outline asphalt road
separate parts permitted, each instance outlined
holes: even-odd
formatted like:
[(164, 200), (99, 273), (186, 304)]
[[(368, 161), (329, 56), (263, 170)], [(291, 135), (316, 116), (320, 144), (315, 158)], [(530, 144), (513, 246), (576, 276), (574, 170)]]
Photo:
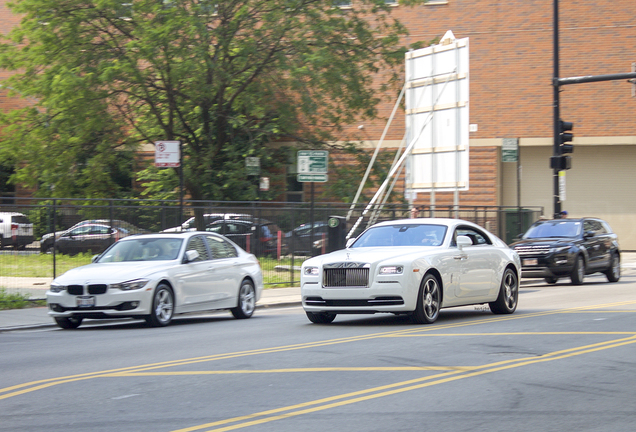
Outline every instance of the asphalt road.
[(0, 431), (303, 431), (633, 431), (636, 418), (636, 274), (624, 274), (619, 283), (608, 284), (602, 276), (587, 277), (584, 286), (538, 284), (521, 288), (518, 312), (508, 316), (495, 316), (481, 306), (444, 310), (434, 325), (413, 325), (404, 317), (386, 315), (338, 316), (333, 325), (311, 325), (299, 307), (259, 310), (251, 320), (235, 320), (225, 312), (202, 318), (180, 318), (167, 328), (149, 328), (140, 322), (88, 325), (73, 331), (38, 329), (0, 333)]

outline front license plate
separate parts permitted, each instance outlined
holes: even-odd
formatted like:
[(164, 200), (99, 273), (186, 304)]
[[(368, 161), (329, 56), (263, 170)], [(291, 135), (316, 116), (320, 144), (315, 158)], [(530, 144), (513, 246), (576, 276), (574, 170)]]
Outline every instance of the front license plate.
[(524, 259), (522, 264), (524, 265), (522, 266), (534, 266), (538, 265), (538, 259)]
[(95, 305), (95, 297), (93, 296), (82, 296), (76, 298), (77, 303), (77, 307), (83, 308), (87, 308), (94, 307)]

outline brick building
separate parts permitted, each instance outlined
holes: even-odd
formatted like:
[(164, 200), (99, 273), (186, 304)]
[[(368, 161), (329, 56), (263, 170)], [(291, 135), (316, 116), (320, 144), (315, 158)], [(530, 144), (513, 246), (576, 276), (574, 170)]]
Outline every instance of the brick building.
[[(434, 1), (414, 9), (396, 6), (394, 12), (410, 30), (407, 43), (441, 38), (447, 30), (452, 30), (456, 38), (470, 38), (470, 123), (474, 131), (470, 133), (470, 189), (459, 194), (459, 205), (517, 205), (517, 164), (501, 162), (501, 145), (504, 138), (519, 138), (521, 174), (519, 181), (521, 206), (544, 206), (546, 216), (553, 213), (553, 173), (549, 166), (553, 140), (553, 0), (448, 0)], [(633, 221), (636, 214), (636, 201), (629, 196), (636, 183), (632, 162), (636, 160), (636, 109), (635, 85), (621, 80), (562, 86), (560, 100), (561, 118), (574, 123), (574, 151), (572, 155), (572, 169), (566, 172), (566, 196), (561, 206), (572, 216), (597, 216), (609, 221), (625, 250), (636, 250), (636, 229)], [(603, 3), (584, 1), (559, 0), (560, 78), (630, 72), (636, 57), (636, 11), (632, 0), (619, 0)], [(404, 134), (404, 114), (391, 128), (385, 142), (386, 147), (395, 147)], [(380, 121), (363, 128), (370, 148), (381, 135), (385, 123)], [(453, 193), (436, 193), (436, 205), (453, 204)], [(415, 204), (428, 205), (431, 197), (419, 193)], [(386, 119), (389, 115), (393, 104), (387, 103), (379, 110)]]

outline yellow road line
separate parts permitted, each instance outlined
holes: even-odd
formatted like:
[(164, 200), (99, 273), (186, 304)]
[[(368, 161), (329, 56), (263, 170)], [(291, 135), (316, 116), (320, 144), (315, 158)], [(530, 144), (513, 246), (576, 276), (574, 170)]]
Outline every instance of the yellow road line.
[[(533, 364), (556, 360), (636, 343), (636, 335), (632, 337), (599, 343), (550, 353), (543, 356), (498, 362), (480, 366), (468, 371), (457, 371), (440, 374), (430, 377), (426, 377), (341, 395), (281, 408), (266, 411), (172, 431), (173, 432), (189, 432), (212, 428), (206, 432), (218, 432), (234, 430), (315, 412), (357, 403), (436, 385)], [(231, 423), (239, 423), (233, 425), (225, 426)], [(214, 428), (218, 426), (224, 426), (220, 428)]]
[(605, 304), (530, 313), (520, 313), (503, 316), (497, 316), (466, 322), (443, 324), (436, 324), (431, 326), (410, 328), (405, 330), (382, 332), (336, 339), (275, 347), (250, 350), (169, 361), (116, 369), (73, 375), (29, 382), (0, 389), (0, 400), (64, 383), (102, 377), (125, 372), (142, 372), (152, 370), (234, 358), (248, 356), (277, 353), (339, 344), (369, 340), (377, 338), (406, 336), (415, 333), (428, 333), (447, 329), (471, 326), (482, 324), (529, 318), (594, 309), (598, 309), (636, 304), (636, 301), (625, 301)]

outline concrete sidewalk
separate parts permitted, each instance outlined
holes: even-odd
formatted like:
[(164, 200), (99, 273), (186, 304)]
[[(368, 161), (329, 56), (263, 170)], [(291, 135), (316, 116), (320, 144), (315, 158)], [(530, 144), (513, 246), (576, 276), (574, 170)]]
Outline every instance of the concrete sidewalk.
[[(48, 316), (48, 309), (45, 307), (32, 307), (22, 309), (0, 310), (0, 332), (12, 330), (56, 326), (54, 319)], [(300, 290), (299, 286), (294, 288), (270, 288), (264, 290), (260, 300), (257, 303), (257, 310), (261, 308), (274, 307), (295, 306), (301, 304)], [(36, 298), (45, 298), (46, 287), (44, 288), (41, 296), (33, 296)]]

